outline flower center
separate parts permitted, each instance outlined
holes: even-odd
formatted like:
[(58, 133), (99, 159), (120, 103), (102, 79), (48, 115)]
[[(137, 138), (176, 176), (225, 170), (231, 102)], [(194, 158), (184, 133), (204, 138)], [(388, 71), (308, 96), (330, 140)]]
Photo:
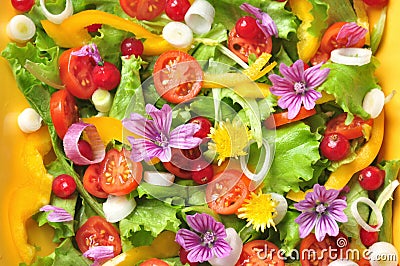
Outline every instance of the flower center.
[(155, 144), (159, 146), (164, 148), (168, 146), (169, 142), (168, 136), (161, 132), (159, 136), (157, 136), (155, 140)]
[(298, 94), (304, 94), (307, 90), (306, 84), (303, 82), (296, 82), (294, 85), (294, 89), (297, 95)]
[(202, 242), (205, 246), (209, 246), (209, 247), (213, 245), (216, 239), (216, 237), (214, 233), (209, 231), (207, 232), (206, 233), (202, 235)]
[(327, 209), (325, 205), (322, 203), (321, 203), (315, 207), (317, 208), (315, 209), (318, 214), (323, 214), (326, 210)]

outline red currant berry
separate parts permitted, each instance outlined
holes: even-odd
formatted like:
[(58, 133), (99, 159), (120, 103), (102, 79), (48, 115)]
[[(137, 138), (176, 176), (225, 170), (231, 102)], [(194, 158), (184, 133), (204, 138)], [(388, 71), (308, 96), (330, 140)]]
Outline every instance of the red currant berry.
[(81, 154), (82, 155), (89, 160), (93, 160), (93, 153), (92, 149), (90, 145), (87, 141), (81, 139), (81, 140), (78, 141), (78, 147), (79, 151)]
[[(362, 244), (368, 248), (369, 247), (378, 241), (378, 236), (379, 236), (378, 232), (369, 232), (362, 228), (360, 230), (360, 237)], [(377, 227), (375, 226), (377, 225), (373, 226), (371, 227)]]
[(104, 64), (102, 65), (96, 65), (92, 71), (92, 76), (94, 84), (98, 87), (105, 90), (111, 90), (117, 87), (120, 82), (121, 78), (121, 76), (120, 72), (117, 67), (113, 64), (109, 62), (104, 62)]
[(73, 194), (76, 189), (76, 184), (73, 178), (67, 174), (63, 174), (58, 176), (53, 180), (52, 186), (52, 190), (54, 194), (58, 197), (63, 198), (67, 198)]
[(193, 119), (189, 120), (189, 123), (193, 123), (198, 124), (200, 125), (200, 129), (193, 135), (195, 137), (202, 138), (202, 139), (207, 137), (210, 132), (210, 129), (212, 126), (211, 122), (206, 118), (204, 117), (198, 116), (200, 117), (191, 118)]
[(139, 40), (132, 37), (130, 38), (128, 38), (122, 41), (120, 48), (123, 56), (129, 56), (133, 55), (137, 57), (142, 55), (144, 50), (144, 48), (143, 43)]
[(337, 161), (342, 160), (347, 157), (350, 151), (350, 145), (349, 141), (346, 137), (339, 133), (329, 133), (324, 136), (320, 144), (320, 149), (323, 156), (332, 161)]
[(97, 32), (102, 26), (102, 24), (92, 24), (86, 27), (86, 28), (88, 32), (93, 33)]
[(26, 12), (30, 11), (33, 6), (35, 3), (35, 1), (33, 0), (11, 0), (11, 3), (13, 7), (17, 10), (21, 12)]
[(375, 190), (381, 187), (384, 182), (385, 176), (385, 171), (378, 168), (378, 167), (373, 166), (369, 166), (365, 168), (359, 173), (358, 179), (360, 184), (363, 189), (371, 191)]
[(252, 17), (248, 16), (244, 16), (239, 19), (236, 23), (235, 28), (238, 35), (243, 38), (247, 39), (251, 39), (256, 37), (260, 32), (261, 31), (257, 24), (256, 19)]
[(187, 0), (167, 0), (165, 10), (166, 15), (171, 19), (175, 21), (183, 21), (185, 15), (187, 11), (190, 7), (190, 2)]

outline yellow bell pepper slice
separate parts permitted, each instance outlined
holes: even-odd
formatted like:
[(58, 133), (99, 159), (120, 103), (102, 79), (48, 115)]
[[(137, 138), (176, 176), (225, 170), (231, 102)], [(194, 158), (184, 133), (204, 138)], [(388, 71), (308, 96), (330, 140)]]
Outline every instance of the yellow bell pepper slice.
[(164, 231), (156, 238), (155, 238), (151, 246), (142, 246), (133, 248), (104, 263), (103, 266), (128, 266), (135, 265), (141, 261), (152, 258), (168, 258), (177, 256), (179, 252), (180, 247), (175, 241), (175, 233), (168, 231)]
[[(378, 154), (380, 150), (383, 139), (384, 129), (384, 111), (374, 120), (374, 124), (371, 131), (371, 136), (368, 142), (363, 146), (358, 151), (356, 159), (349, 163), (341, 166), (334, 172), (332, 172), (325, 184), (326, 189), (334, 189), (339, 190), (343, 188), (350, 180), (353, 175), (357, 172), (363, 169), (371, 164)], [(300, 191), (298, 192), (289, 191), (286, 197), (292, 200), (297, 202), (302, 200), (305, 198), (305, 194), (312, 190), (305, 192)]]
[(308, 62), (317, 51), (319, 47), (320, 41), (318, 37), (312, 35), (307, 31), (311, 24), (314, 18), (310, 11), (311, 11), (313, 7), (311, 3), (307, 0), (290, 0), (289, 2), (293, 12), (302, 22), (299, 27), (297, 31), (297, 35), (300, 41), (297, 44), (297, 48), (299, 56), (304, 62)]
[(11, 234), (19, 255), (25, 263), (30, 264), (36, 253), (36, 248), (32, 245), (28, 243), (28, 238), (26, 226), (31, 216), (38, 212), (41, 207), (49, 203), (50, 199), (53, 176), (48, 174), (43, 163), (43, 158), (52, 148), (50, 137), (48, 133), (47, 127), (42, 127), (40, 130), (27, 136), (24, 143), (20, 161), (21, 163), (16, 178), (23, 179), (19, 182), (20, 186), (12, 193), (9, 208), (10, 226)]
[(47, 20), (42, 20), (41, 23), (46, 32), (55, 42), (58, 46), (69, 48), (82, 46), (90, 42), (91, 38), (92, 38), (85, 27), (86, 27), (92, 24), (105, 24), (124, 31), (132, 32), (136, 37), (145, 39), (144, 43), (144, 55), (158, 55), (166, 51), (174, 49), (163, 37), (152, 33), (137, 23), (103, 11), (95, 10), (86, 10), (73, 15), (65, 20), (60, 24), (55, 24)]
[(95, 126), (104, 144), (107, 145), (110, 141), (115, 140), (119, 141), (119, 142), (128, 144), (126, 137), (127, 135), (128, 137), (128, 132), (125, 131), (121, 121), (117, 119), (110, 117), (92, 117), (88, 118), (82, 118), (83, 122), (91, 124)]

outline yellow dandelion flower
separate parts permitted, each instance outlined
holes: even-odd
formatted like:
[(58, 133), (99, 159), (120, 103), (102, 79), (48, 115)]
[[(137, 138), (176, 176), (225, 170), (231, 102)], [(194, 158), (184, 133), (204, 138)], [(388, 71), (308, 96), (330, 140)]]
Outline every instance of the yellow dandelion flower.
[(236, 157), (248, 154), (244, 150), (247, 146), (251, 137), (251, 133), (247, 127), (248, 126), (243, 125), (239, 119), (238, 119), (231, 122), (228, 120), (220, 122), (215, 127), (211, 127), (209, 137), (213, 140), (209, 143), (208, 148), (213, 151), (217, 154), (218, 165), (221, 165), (224, 160), (231, 157), (238, 158)]
[(272, 199), (271, 194), (263, 194), (260, 190), (258, 194), (251, 192), (250, 197), (244, 201), (243, 205), (238, 209), (238, 217), (247, 220), (247, 226), (253, 225), (253, 228), (258, 231), (264, 232), (266, 228), (270, 228), (272, 225), (276, 231), (275, 224), (273, 220), (278, 214), (276, 208), (278, 205), (278, 201)]

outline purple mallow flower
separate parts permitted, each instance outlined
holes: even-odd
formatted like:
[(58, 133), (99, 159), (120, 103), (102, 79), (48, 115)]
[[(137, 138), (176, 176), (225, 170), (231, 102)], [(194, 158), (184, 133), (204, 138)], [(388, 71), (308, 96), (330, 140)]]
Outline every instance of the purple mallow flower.
[(127, 118), (122, 121), (124, 127), (135, 134), (144, 138), (136, 138), (129, 136), (128, 139), (132, 146), (131, 159), (136, 162), (144, 160), (150, 160), (155, 157), (157, 157), (163, 162), (167, 162), (171, 160), (171, 148), (186, 149), (190, 149), (196, 147), (201, 143), (201, 139), (193, 136), (200, 128), (199, 124), (190, 123), (181, 125), (170, 131), (172, 120), (172, 110), (170, 106), (166, 104), (160, 110), (150, 104), (146, 104), (146, 111), (152, 118), (152, 120), (146, 119), (142, 115), (135, 113), (131, 114), (130, 118)]
[(71, 55), (80, 56), (88, 56), (92, 58), (95, 62), (96, 64), (101, 65), (103, 64), (103, 60), (99, 52), (97, 45), (93, 43), (87, 45), (85, 45), (79, 50), (72, 52)]
[(322, 64), (319, 64), (304, 70), (304, 64), (302, 60), (297, 60), (291, 67), (281, 63), (279, 69), (283, 77), (272, 73), (269, 78), (273, 84), (270, 88), (271, 93), (281, 97), (278, 101), (279, 106), (284, 109), (288, 108), (288, 118), (293, 119), (299, 112), (303, 103), (305, 109), (310, 110), (314, 108), (316, 100), (322, 97), (321, 93), (313, 89), (324, 83), (330, 71), (328, 68), (320, 69)]
[(66, 222), (71, 221), (74, 219), (73, 218), (65, 209), (51, 205), (46, 205), (39, 209), (41, 210), (39, 211), (50, 212), (47, 217), (47, 220), (51, 222)]
[(190, 262), (203, 262), (215, 257), (222, 258), (228, 256), (232, 249), (225, 239), (227, 235), (223, 224), (214, 220), (214, 218), (207, 214), (203, 213), (202, 214), (196, 213), (197, 214), (187, 216), (187, 223), (195, 232), (185, 229), (181, 229), (177, 232), (175, 240), (184, 249), (189, 252), (187, 257)]
[(347, 43), (345, 45), (346, 47), (350, 47), (356, 44), (362, 39), (364, 38), (368, 30), (358, 25), (354, 22), (350, 22), (343, 25), (337, 35), (336, 39), (337, 41), (341, 39), (347, 39)]
[(264, 34), (264, 35), (269, 36), (273, 36), (278, 37), (278, 30), (276, 24), (268, 14), (262, 11), (262, 10), (247, 3), (244, 3), (239, 7), (243, 10), (255, 16), (257, 24)]
[(94, 247), (90, 247), (87, 251), (83, 253), (83, 256), (92, 260), (94, 260), (94, 263), (90, 266), (100, 266), (102, 262), (103, 262), (114, 257), (114, 247), (112, 246), (92, 246)]
[(337, 236), (339, 233), (339, 227), (337, 222), (347, 222), (347, 217), (344, 212), (344, 209), (348, 206), (344, 197), (340, 194), (342, 190), (336, 190), (332, 189), (326, 190), (325, 187), (318, 184), (314, 184), (313, 191), (306, 194), (305, 199), (293, 205), (297, 210), (302, 212), (295, 220), (299, 225), (300, 238), (304, 238), (311, 233), (314, 227), (315, 229), (315, 234), (316, 238), (319, 242), (323, 240), (326, 234), (330, 236)]

